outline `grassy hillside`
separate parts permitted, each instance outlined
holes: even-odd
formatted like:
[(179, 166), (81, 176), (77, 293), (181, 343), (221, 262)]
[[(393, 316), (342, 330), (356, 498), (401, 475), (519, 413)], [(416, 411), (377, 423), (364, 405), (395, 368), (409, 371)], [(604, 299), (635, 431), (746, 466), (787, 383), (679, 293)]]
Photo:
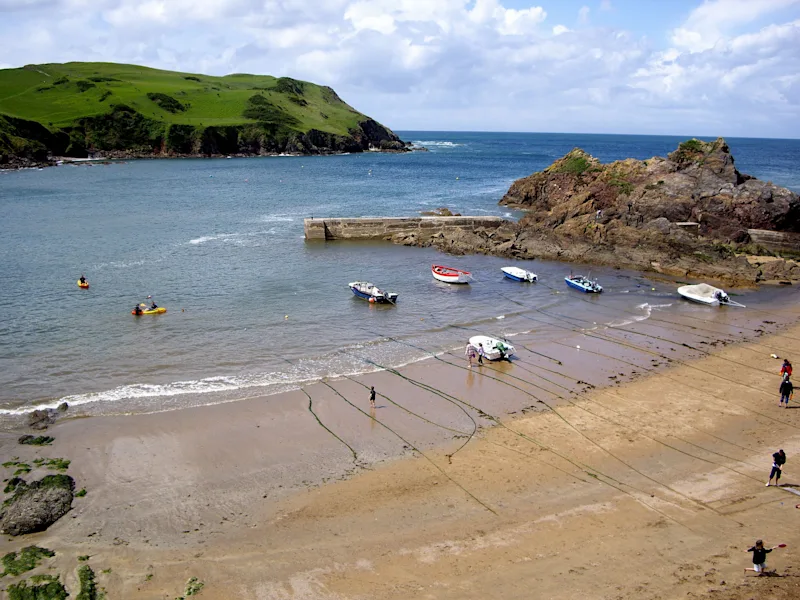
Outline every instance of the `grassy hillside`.
[[(56, 154), (61, 150), (78, 156), (86, 150), (191, 153), (212, 151), (253, 153), (285, 150), (303, 152), (311, 148), (336, 150), (351, 139), (364, 149), (364, 144), (399, 142), (395, 135), (342, 101), (331, 88), (292, 79), (258, 75), (234, 74), (222, 77), (165, 71), (138, 66), (107, 63), (68, 63), (60, 64), (27, 65), (21, 68), (0, 70), (0, 153), (12, 153), (25, 145), (26, 136), (12, 123), (32, 122), (42, 125), (65, 144), (63, 150), (35, 137)], [(214, 138), (213, 143), (203, 142), (203, 135)]]

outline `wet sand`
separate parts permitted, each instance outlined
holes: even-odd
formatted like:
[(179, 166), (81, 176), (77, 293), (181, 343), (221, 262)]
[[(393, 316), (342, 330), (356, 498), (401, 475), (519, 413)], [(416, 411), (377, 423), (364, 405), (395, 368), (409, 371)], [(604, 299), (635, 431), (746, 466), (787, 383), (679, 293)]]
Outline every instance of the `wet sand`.
[[(777, 408), (780, 362), (769, 355), (799, 356), (797, 311), (731, 326), (714, 321), (665, 324), (650, 320), (618, 328), (572, 333), (548, 323), (514, 339), (519, 360), (469, 369), (459, 351), (400, 369), (317, 383), (295, 392), (227, 404), (146, 415), (70, 419), (50, 428), (56, 442), (45, 448), (18, 446), (10, 432), (0, 438), (2, 456), (70, 458), (69, 474), (89, 493), (73, 502), (73, 511), (45, 532), (2, 542), (10, 550), (36, 543), (58, 553), (47, 563), (74, 585), (77, 557), (85, 554), (111, 598), (159, 598), (179, 596), (189, 576), (205, 581), (201, 597), (282, 599), (563, 598), (791, 597), (798, 587), (791, 566), (797, 555), (800, 498), (786, 489), (764, 487), (773, 452), (782, 446), (789, 457), (784, 480), (800, 485), (791, 467), (800, 448), (800, 410)], [(742, 569), (751, 564), (746, 549), (758, 538), (789, 546), (770, 555), (768, 562), (786, 577), (744, 578)], [(370, 384), (380, 393), (374, 412), (367, 401)], [(725, 345), (738, 336), (753, 340), (740, 345)]]

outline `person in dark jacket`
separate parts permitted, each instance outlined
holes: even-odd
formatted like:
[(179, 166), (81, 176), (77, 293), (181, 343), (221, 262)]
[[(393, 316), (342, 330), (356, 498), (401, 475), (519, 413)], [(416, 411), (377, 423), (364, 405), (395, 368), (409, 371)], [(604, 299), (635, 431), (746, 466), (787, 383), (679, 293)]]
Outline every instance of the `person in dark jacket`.
[(762, 540), (757, 540), (754, 546), (748, 549), (747, 552), (753, 552), (753, 568), (745, 568), (744, 571), (754, 571), (760, 575), (766, 572), (766, 555), (777, 547), (769, 548), (765, 548)]
[(774, 476), (776, 484), (774, 485), (779, 486), (779, 481), (782, 471), (782, 467), (786, 461), (786, 456), (783, 449), (780, 449), (779, 451), (773, 454), (773, 462), (771, 472), (766, 486), (769, 487)]
[(785, 407), (788, 408), (789, 401), (793, 394), (793, 385), (790, 379), (789, 375), (785, 375), (783, 380), (779, 388), (780, 394), (779, 406), (783, 407), (785, 401)]

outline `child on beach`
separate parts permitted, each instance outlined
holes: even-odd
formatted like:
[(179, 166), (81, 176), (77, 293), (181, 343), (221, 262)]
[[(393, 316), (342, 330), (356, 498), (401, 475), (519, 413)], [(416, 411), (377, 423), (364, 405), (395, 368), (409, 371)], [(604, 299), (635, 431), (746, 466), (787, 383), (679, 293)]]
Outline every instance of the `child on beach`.
[(476, 356), (476, 350), (474, 346), (471, 342), (468, 342), (466, 347), (465, 354), (468, 358), (469, 366), (471, 369), (473, 365), (473, 361)]
[(744, 571), (753, 571), (760, 575), (766, 573), (766, 554), (779, 547), (777, 546), (770, 548), (765, 548), (762, 540), (757, 540), (754, 546), (748, 549), (747, 552), (753, 552), (753, 568), (745, 568)]
[(779, 388), (780, 394), (779, 406), (783, 407), (785, 401), (785, 407), (788, 408), (789, 401), (793, 394), (793, 385), (788, 374), (783, 376), (784, 378)]
[(792, 366), (789, 360), (785, 358), (780, 372), (780, 375), (784, 377), (789, 376), (789, 378), (792, 374)]
[(373, 385), (370, 389), (369, 400), (371, 408), (375, 408), (375, 405), (376, 393)]
[(482, 343), (479, 343), (479, 346), (477, 351), (478, 355), (478, 363), (479, 365), (483, 365), (483, 358), (485, 355), (485, 351)]
[(774, 476), (776, 482), (775, 485), (780, 486), (779, 481), (782, 471), (782, 467), (786, 461), (786, 456), (783, 449), (781, 449), (772, 455), (773, 459), (772, 469), (766, 486), (769, 487)]

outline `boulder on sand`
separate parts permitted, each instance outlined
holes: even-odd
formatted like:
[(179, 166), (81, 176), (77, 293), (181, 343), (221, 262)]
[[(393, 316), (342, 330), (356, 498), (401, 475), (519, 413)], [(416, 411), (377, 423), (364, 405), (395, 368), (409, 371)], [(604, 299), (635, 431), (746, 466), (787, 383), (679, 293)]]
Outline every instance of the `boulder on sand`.
[(46, 530), (50, 526), (70, 510), (73, 498), (75, 484), (73, 478), (67, 475), (60, 474), (56, 475), (48, 475), (41, 479), (28, 484), (17, 484), (14, 494), (0, 516), (0, 533), (4, 533), (14, 536)]

